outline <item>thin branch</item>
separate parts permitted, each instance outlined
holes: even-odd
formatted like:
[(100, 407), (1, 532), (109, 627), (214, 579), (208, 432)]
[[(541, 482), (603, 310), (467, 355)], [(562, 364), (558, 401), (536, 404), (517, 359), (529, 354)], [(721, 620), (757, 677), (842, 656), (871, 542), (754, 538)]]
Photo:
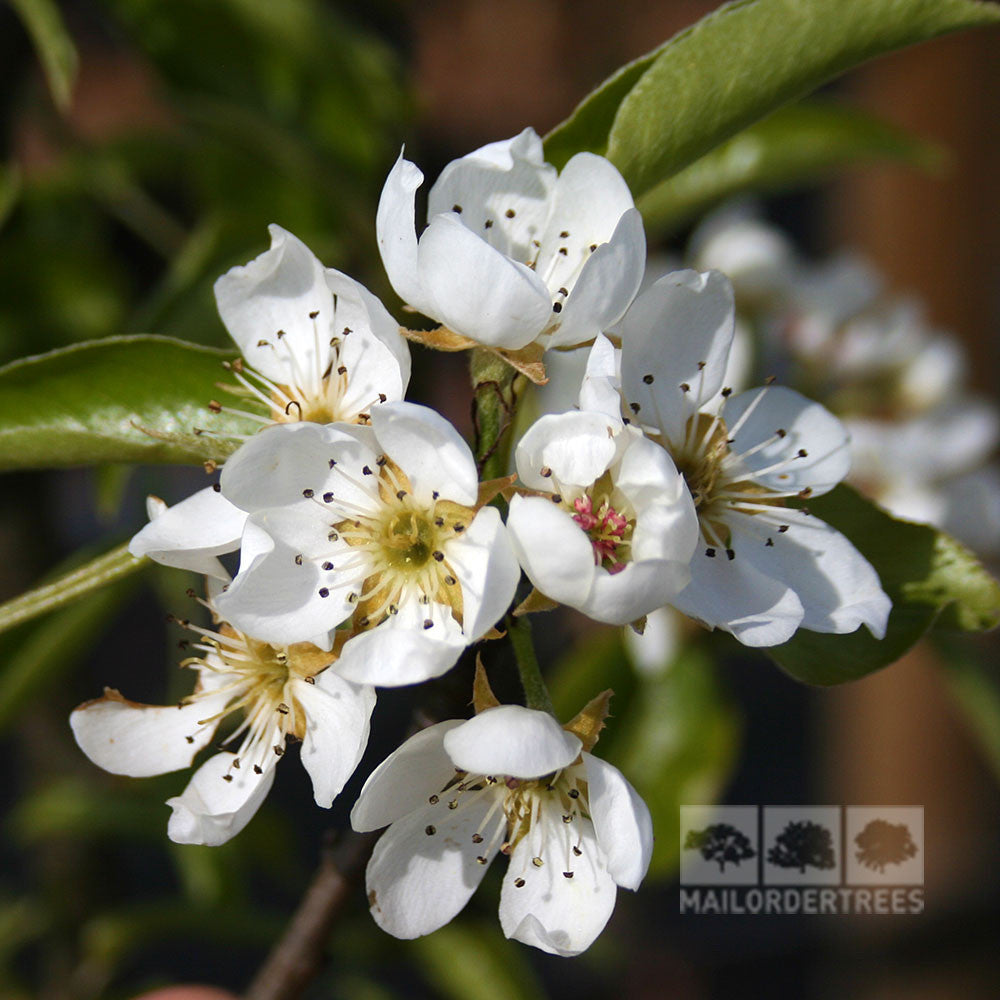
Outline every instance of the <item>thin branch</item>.
[(336, 844), (332, 842), (324, 847), (320, 864), (309, 887), (285, 932), (259, 970), (244, 995), (244, 1000), (295, 1000), (324, 967), (327, 943), (332, 929), (345, 908), (362, 873), (375, 839), (374, 835), (359, 835), (347, 833)]
[(507, 619), (507, 633), (514, 651), (527, 707), (554, 714), (554, 710), (535, 652), (530, 621), (527, 615), (516, 617), (510, 614)]

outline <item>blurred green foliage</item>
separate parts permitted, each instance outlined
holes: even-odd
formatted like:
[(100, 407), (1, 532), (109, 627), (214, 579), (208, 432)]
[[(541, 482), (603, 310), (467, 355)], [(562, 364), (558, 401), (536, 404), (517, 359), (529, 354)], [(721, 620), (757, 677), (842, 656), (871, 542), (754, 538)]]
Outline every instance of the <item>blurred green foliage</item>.
[(73, 99), (65, 115), (57, 114), (46, 92), (24, 81), (11, 112), (9, 161), (0, 174), (0, 360), (86, 339), (131, 332), (175, 333), (203, 343), (225, 343), (225, 333), (215, 313), (211, 284), (220, 273), (267, 247), (266, 224), (277, 221), (304, 239), (325, 262), (370, 280), (376, 277), (373, 208), (409, 108), (393, 51), (330, 4), (314, 0), (210, 0), (106, 0), (94, 7), (95, 22), (80, 46), (82, 68)]

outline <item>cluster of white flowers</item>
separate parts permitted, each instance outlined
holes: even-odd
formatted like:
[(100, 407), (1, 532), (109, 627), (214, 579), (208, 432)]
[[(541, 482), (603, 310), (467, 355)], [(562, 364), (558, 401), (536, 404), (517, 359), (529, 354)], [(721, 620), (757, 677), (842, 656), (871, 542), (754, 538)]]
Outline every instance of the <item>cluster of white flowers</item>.
[[(137, 705), (113, 691), (73, 712), (72, 729), (87, 756), (114, 773), (143, 777), (187, 767), (230, 712), (242, 718), (171, 805), (170, 838), (185, 843), (220, 844), (243, 828), (266, 795), (288, 740), (297, 740), (319, 805), (328, 807), (355, 769), (366, 746), (376, 687), (415, 684), (448, 671), (467, 647), (494, 632), (513, 602), (523, 569), (543, 603), (567, 605), (600, 622), (626, 625), (669, 605), (754, 647), (782, 643), (798, 629), (884, 634), (890, 604), (873, 569), (846, 538), (807, 512), (800, 501), (832, 489), (849, 471), (849, 434), (831, 413), (792, 390), (772, 385), (735, 394), (728, 381), (736, 320), (731, 283), (718, 271), (669, 273), (639, 293), (646, 254), (642, 225), (624, 181), (608, 160), (580, 153), (560, 173), (544, 162), (539, 138), (530, 130), (449, 164), (429, 193), (429, 223), (417, 238), (413, 197), (423, 175), (402, 156), (388, 176), (377, 214), (377, 237), (390, 282), (409, 307), (442, 324), (442, 333), (501, 353), (587, 346), (586, 368), (573, 390), (574, 409), (540, 417), (517, 441), (506, 522), (491, 501), (502, 485), (481, 482), (474, 456), (457, 431), (433, 409), (406, 401), (410, 353), (397, 323), (372, 293), (344, 274), (325, 268), (302, 242), (274, 225), (270, 250), (216, 282), (218, 310), (244, 358), (229, 366), (238, 408), (262, 425), (224, 464), (218, 482), (172, 507), (151, 499), (149, 524), (132, 539), (131, 552), (205, 575), (214, 629), (195, 629), (197, 688), (175, 708)], [(441, 722), (409, 739), (371, 775), (351, 815), (358, 831), (388, 826), (368, 867), (369, 899), (377, 923), (400, 938), (429, 933), (461, 910), (497, 851), (511, 856), (499, 907), (505, 934), (555, 954), (577, 954), (591, 943), (611, 915), (617, 885), (635, 889), (645, 874), (653, 841), (648, 810), (620, 772), (591, 753), (600, 727), (562, 727), (544, 711), (489, 702), (472, 719)]]
[(898, 516), (942, 527), (987, 557), (1000, 554), (1000, 467), (993, 458), (1000, 439), (1000, 415), (994, 405), (967, 389), (968, 360), (957, 337), (931, 327), (919, 302), (887, 293), (879, 275), (863, 261), (846, 254), (815, 264), (801, 259), (785, 236), (746, 211), (730, 209), (705, 223), (692, 242), (696, 266), (725, 270), (734, 284), (738, 314), (755, 334), (765, 365), (789, 372), (789, 378), (836, 413), (852, 438), (849, 481)]

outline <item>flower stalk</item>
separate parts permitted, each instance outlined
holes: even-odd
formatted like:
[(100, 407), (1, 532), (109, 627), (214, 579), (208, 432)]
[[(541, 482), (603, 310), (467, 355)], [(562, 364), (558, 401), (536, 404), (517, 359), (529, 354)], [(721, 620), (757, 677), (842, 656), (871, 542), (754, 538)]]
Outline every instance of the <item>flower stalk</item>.
[(137, 558), (129, 553), (127, 544), (123, 544), (44, 585), (0, 605), (0, 633), (71, 603), (83, 595), (107, 585), (138, 570), (149, 562), (144, 558)]
[(518, 376), (516, 369), (491, 351), (478, 347), (473, 349), (470, 359), (470, 373), (474, 395), (473, 416), (476, 435), (475, 446), (475, 457), (481, 480), (498, 479), (507, 472), (510, 441), (506, 434), (512, 423), (518, 396), (516, 381)]
[(507, 632), (514, 652), (525, 697), (525, 703), (528, 708), (539, 710), (554, 715), (554, 708), (540, 669), (533, 642), (530, 619), (526, 616), (516, 617), (510, 614), (507, 619)]

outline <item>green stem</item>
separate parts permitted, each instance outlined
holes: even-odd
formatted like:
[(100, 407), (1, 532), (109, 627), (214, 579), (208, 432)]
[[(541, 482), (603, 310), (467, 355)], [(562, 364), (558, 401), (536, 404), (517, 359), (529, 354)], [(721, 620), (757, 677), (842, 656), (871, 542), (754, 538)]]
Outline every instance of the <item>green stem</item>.
[(130, 554), (126, 543), (65, 574), (57, 579), (0, 605), (0, 633), (75, 601), (79, 597), (132, 573), (148, 563), (147, 558), (136, 558)]
[(554, 715), (554, 709), (537, 660), (532, 637), (531, 623), (527, 616), (516, 617), (509, 615), (507, 621), (507, 633), (514, 651), (527, 707), (543, 711)]
[(512, 422), (517, 400), (515, 381), (518, 374), (514, 368), (495, 354), (483, 348), (473, 348), (470, 360), (470, 372), (474, 397), (474, 415), (476, 430), (475, 455), (481, 480), (485, 481), (503, 476), (507, 471), (509, 439), (506, 433)]

